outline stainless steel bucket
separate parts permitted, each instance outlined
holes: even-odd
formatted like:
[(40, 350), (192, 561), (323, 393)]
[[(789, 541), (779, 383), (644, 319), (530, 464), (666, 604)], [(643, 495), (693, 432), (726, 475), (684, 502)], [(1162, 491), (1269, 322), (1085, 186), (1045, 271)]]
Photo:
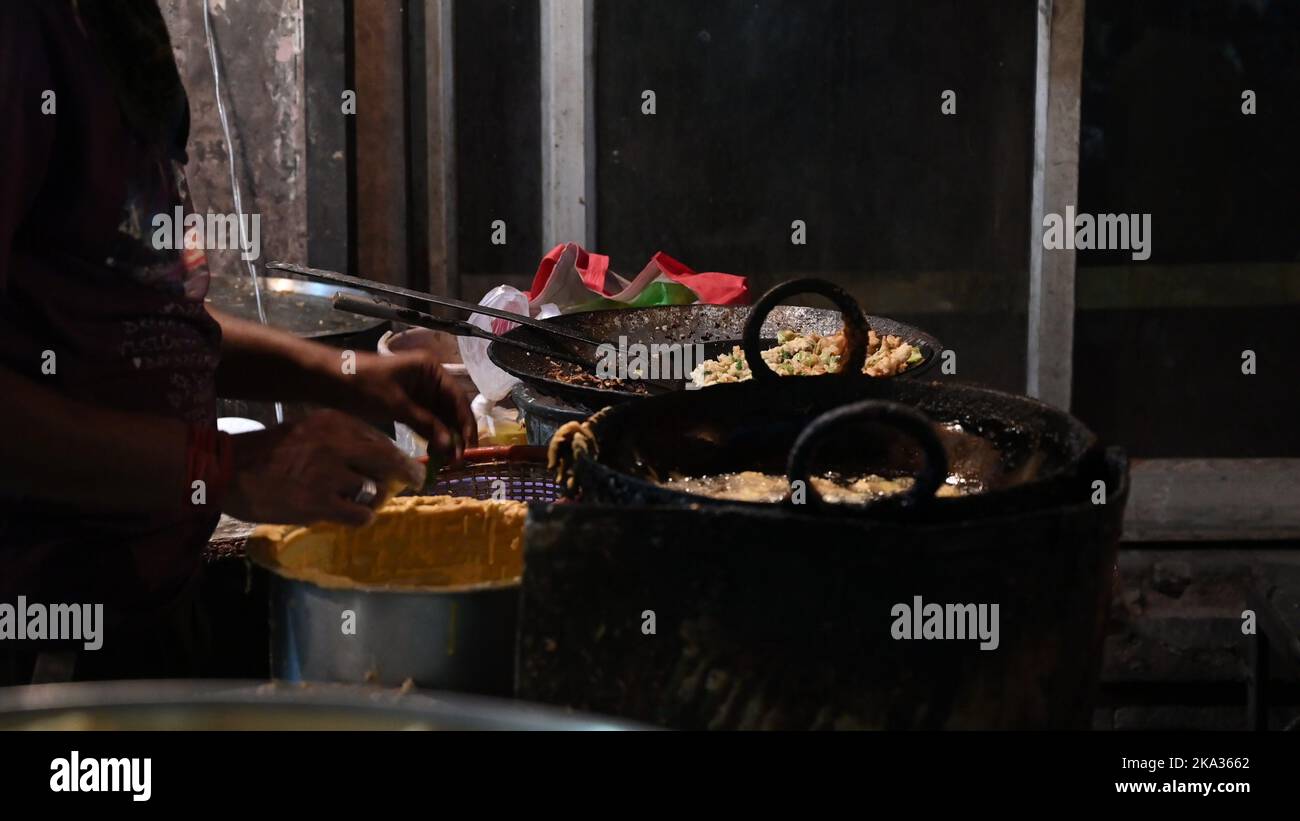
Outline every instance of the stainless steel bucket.
[[(275, 678), (290, 681), (365, 683), (399, 686), (409, 681), (422, 688), (495, 695), (513, 695), (520, 587), (519, 580), (415, 591), (369, 587), (333, 588), (283, 576), (266, 567), (269, 576), (271, 672)], [(463, 464), (441, 471), (426, 493), (484, 499), (501, 490), (506, 498), (518, 501), (549, 501), (558, 497), (558, 488), (546, 471), (543, 448), (501, 446), (466, 450)]]
[(401, 685), (409, 679), (418, 687), (507, 696), (513, 691), (514, 656), (520, 583), (516, 581), (494, 587), (442, 592), (404, 592), (375, 589), (331, 589), (271, 573), (270, 586), (271, 669), (274, 677), (288, 681), (323, 681)]

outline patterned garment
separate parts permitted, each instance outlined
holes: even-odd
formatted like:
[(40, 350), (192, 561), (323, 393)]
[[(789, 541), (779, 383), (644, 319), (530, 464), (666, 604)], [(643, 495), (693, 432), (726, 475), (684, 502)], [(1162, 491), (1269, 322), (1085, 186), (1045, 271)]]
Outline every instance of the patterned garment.
[[(202, 253), (154, 248), (152, 217), (190, 206), (183, 173), (189, 111), (160, 12), (153, 0), (78, 3), (73, 0), (5, 0), (0, 5), (0, 142), (7, 172), (0, 178), (0, 365), (86, 405), (178, 419), (191, 424), (215, 424), (214, 372), (219, 359), (220, 329), (204, 307), (209, 275)], [(201, 548), (215, 524), (216, 514), (197, 515), (179, 488), (177, 501), (161, 500), (156, 514), (146, 517), (90, 515), (84, 508), (36, 503), (29, 499), (0, 498), (0, 602), (22, 593), (32, 600), (118, 603), (127, 608), (146, 608), (169, 600), (198, 571)], [(53, 353), (55, 373), (43, 371)]]

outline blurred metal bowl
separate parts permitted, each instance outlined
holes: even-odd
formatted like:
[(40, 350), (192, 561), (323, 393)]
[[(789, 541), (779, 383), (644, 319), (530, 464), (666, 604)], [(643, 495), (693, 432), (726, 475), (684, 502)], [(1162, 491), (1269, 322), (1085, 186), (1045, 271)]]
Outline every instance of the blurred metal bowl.
[(38, 685), (0, 689), (0, 730), (392, 730), (515, 730), (582, 731), (650, 729), (632, 724), (533, 704), (457, 694), (337, 684), (296, 685), (277, 682), (174, 680), (170, 681), (129, 681)]
[[(335, 310), (332, 301), (335, 294), (340, 292), (357, 297), (367, 297), (364, 292), (343, 286), (288, 278), (259, 276), (263, 306), (269, 325), (305, 338), (321, 339), (350, 337), (374, 331), (388, 324), (384, 321)], [(206, 301), (217, 309), (242, 319), (260, 322), (250, 279), (246, 277), (212, 276)], [(373, 349), (373, 343), (364, 349)]]

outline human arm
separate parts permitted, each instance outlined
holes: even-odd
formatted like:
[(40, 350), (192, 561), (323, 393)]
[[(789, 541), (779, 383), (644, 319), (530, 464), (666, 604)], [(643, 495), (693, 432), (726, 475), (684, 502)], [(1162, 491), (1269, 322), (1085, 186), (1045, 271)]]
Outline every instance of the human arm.
[(398, 421), (408, 425), (446, 456), (454, 451), (453, 431), (458, 435), (461, 447), (477, 442), (477, 428), (464, 395), (456, 388), (431, 352), (409, 352), (385, 358), (369, 352), (346, 352), (284, 332), (211, 309), (223, 331), (222, 360), (217, 373), (218, 394), (232, 398), (314, 402), (379, 422)]

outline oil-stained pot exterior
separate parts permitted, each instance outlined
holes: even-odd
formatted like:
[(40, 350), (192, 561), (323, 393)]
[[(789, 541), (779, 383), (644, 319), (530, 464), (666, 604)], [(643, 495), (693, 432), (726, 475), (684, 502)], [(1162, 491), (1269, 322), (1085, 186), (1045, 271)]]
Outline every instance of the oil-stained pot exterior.
[[(1105, 609), (1128, 488), (1126, 459), (1115, 449), (1082, 465), (1076, 491), (1100, 480), (1108, 490), (1105, 504), (1095, 504), (1087, 493), (1073, 492), (1070, 501), (952, 524), (897, 523), (860, 517), (795, 514), (775, 506), (621, 507), (582, 504), (533, 507), (527, 528), (517, 696), (681, 729), (994, 728), (1085, 728), (1099, 667)], [(925, 603), (999, 605), (997, 648), (983, 651), (978, 640), (902, 640), (891, 637), (895, 605)]]

